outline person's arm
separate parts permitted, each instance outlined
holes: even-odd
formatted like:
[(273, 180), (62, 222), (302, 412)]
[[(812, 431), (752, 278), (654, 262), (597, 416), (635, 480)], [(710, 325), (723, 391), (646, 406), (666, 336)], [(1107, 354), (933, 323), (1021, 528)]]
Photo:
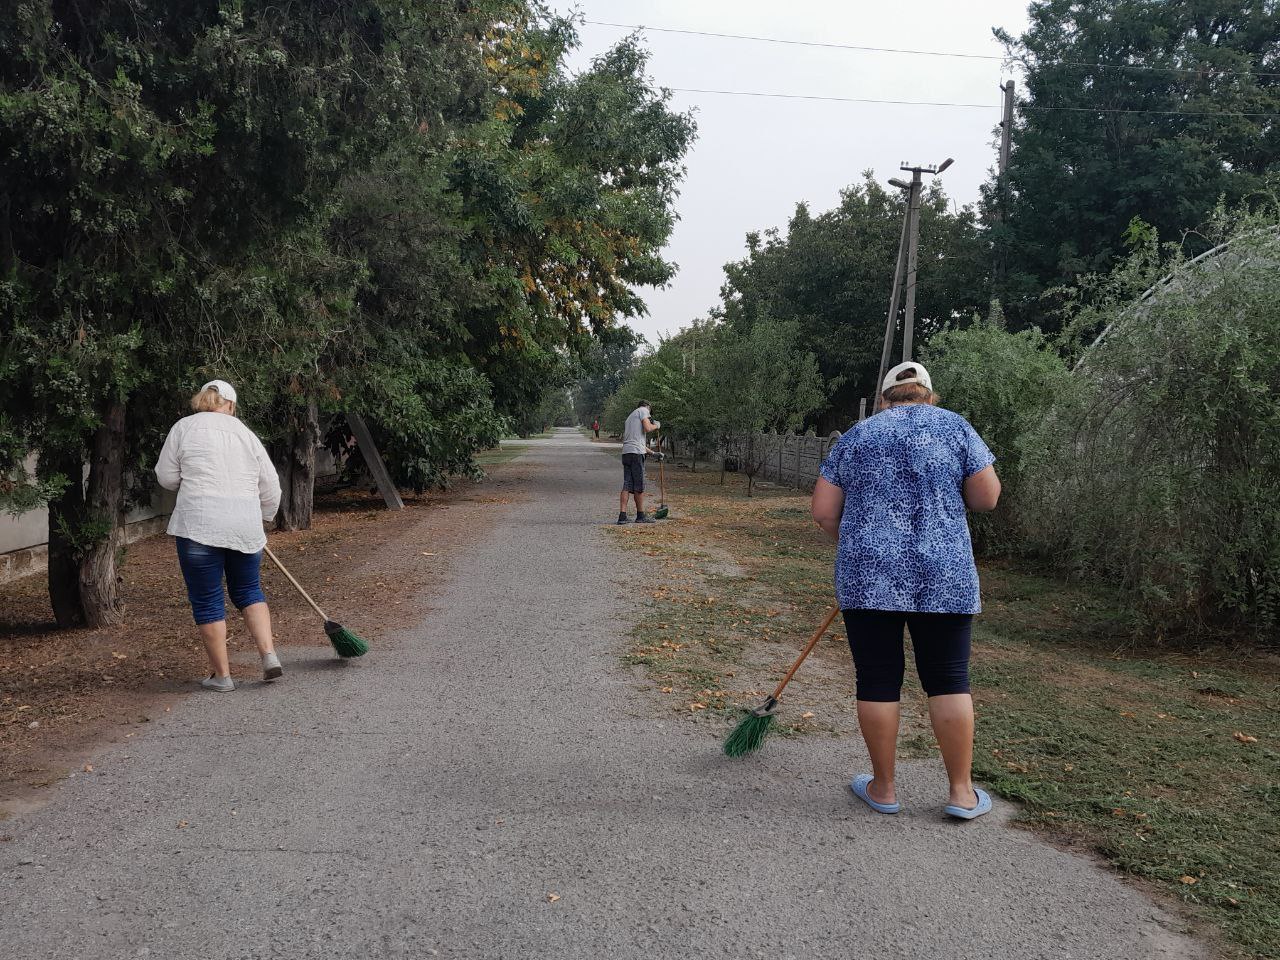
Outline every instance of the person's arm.
[(964, 481), (962, 489), (962, 496), (967, 509), (976, 512), (988, 512), (994, 510), (998, 502), (1001, 491), (1001, 483), (992, 464), (967, 477)]
[(179, 452), (178, 428), (176, 424), (169, 432), (163, 445), (154, 469), (158, 484), (164, 489), (174, 491), (178, 490), (181, 482), (181, 472)]
[(844, 506), (845, 495), (843, 489), (820, 476), (816, 483), (811, 502), (811, 513), (814, 520), (823, 531), (834, 540), (838, 539), (840, 523)]
[(274, 465), (261, 442), (254, 436), (254, 451), (258, 466), (258, 488), (263, 521), (268, 522), (274, 518), (280, 506), (282, 492), (277, 472)]
[(645, 433), (656, 432), (661, 426), (660, 422), (652, 420), (647, 417), (642, 420), (642, 428)]

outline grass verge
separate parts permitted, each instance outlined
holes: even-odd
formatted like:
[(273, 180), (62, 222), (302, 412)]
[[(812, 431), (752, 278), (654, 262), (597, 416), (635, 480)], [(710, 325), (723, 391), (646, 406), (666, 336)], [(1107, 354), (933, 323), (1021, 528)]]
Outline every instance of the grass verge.
[[(976, 625), (973, 670), (979, 720), (974, 774), (1001, 794), (1024, 804), (1024, 819), (1056, 839), (1095, 850), (1118, 868), (1153, 883), (1223, 932), (1237, 955), (1280, 960), (1280, 661), (1246, 651), (1208, 650), (1195, 652), (1140, 649), (1130, 644), (1130, 621), (1119, 601), (1104, 590), (1086, 590), (1004, 564), (982, 564), (985, 611)], [(829, 602), (832, 551), (808, 521), (807, 497), (767, 486), (749, 501), (738, 477), (720, 487), (718, 474), (668, 471), (672, 521), (643, 532), (620, 527), (619, 540), (662, 563), (665, 574), (635, 632), (629, 660), (643, 667), (675, 711), (727, 726), (739, 707), (759, 701)], [(833, 687), (823, 702), (809, 684), (802, 712), (794, 701), (780, 718), (781, 733), (820, 731), (853, 736), (849, 657), (842, 637), (829, 636), (816, 655)], [(924, 715), (923, 698), (912, 682), (904, 698), (903, 753), (927, 754), (936, 749)]]

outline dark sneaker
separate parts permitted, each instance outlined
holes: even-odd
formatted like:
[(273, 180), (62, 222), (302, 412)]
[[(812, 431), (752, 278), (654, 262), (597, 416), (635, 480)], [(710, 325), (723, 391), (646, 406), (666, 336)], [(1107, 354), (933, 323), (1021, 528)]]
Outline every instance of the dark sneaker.
[(638, 524), (651, 524), (656, 522), (653, 518), (646, 515), (647, 514), (639, 513), (634, 522)]
[(620, 512), (617, 519), (616, 524), (621, 525), (626, 524), (630, 522), (626, 513)]

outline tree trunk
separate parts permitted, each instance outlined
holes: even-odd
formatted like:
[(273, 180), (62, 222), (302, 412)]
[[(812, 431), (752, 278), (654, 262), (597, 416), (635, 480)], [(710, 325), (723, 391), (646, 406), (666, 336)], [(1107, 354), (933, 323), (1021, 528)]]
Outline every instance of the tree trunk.
[(310, 528), (313, 513), (316, 448), (319, 442), (318, 414), (315, 401), (310, 401), (300, 419), (295, 424), (288, 441), (276, 447), (274, 460), (278, 471), (282, 490), (282, 498), (275, 526), (280, 530), (304, 530)]
[(40, 473), (48, 478), (59, 473), (67, 478), (67, 485), (60, 495), (48, 504), (48, 562), (47, 569), (49, 598), (57, 626), (66, 629), (83, 626), (85, 621), (80, 601), (79, 584), (79, 562), (73, 537), (84, 521), (84, 506), (83, 463), (78, 455), (58, 461), (41, 460)]
[(1, 192), (0, 197), (0, 277), (8, 278), (16, 275), (17, 267), (17, 259), (11, 225), (11, 201), (7, 192)]
[(87, 625), (94, 627), (117, 625), (123, 621), (123, 603), (119, 593), (118, 550), (122, 537), (122, 511), (124, 499), (125, 405), (119, 400), (109, 400), (106, 405), (102, 423), (94, 433), (86, 501), (86, 522), (95, 526), (98, 535), (82, 556), (79, 571), (80, 600)]

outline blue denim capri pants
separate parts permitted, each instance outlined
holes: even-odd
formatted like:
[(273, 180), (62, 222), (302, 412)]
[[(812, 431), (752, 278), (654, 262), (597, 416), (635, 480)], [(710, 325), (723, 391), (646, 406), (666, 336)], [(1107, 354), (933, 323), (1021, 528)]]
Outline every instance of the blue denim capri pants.
[(223, 581), (225, 575), (227, 591), (239, 611), (253, 604), (267, 601), (260, 584), (261, 552), (249, 554), (226, 548), (210, 546), (179, 536), (176, 540), (177, 553), (196, 624), (201, 625), (226, 620)]

